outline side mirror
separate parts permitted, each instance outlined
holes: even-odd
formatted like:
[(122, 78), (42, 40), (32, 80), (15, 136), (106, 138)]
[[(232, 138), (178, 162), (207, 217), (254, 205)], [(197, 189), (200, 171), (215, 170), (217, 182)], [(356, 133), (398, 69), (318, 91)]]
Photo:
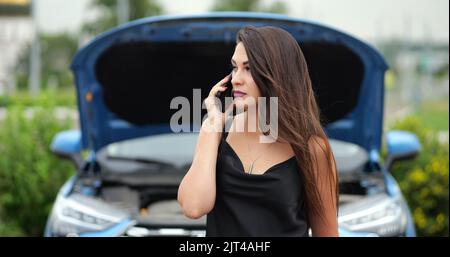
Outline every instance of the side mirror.
[(404, 160), (413, 159), (417, 156), (421, 149), (421, 145), (416, 135), (412, 133), (405, 131), (391, 131), (387, 133), (387, 157), (385, 165), (388, 170), (391, 168), (392, 164), (398, 161)]
[(81, 134), (79, 130), (68, 130), (70, 131), (65, 131), (57, 133), (54, 137), (51, 144), (51, 149), (54, 154), (64, 159), (67, 159), (72, 161), (78, 170), (82, 166), (81, 149)]

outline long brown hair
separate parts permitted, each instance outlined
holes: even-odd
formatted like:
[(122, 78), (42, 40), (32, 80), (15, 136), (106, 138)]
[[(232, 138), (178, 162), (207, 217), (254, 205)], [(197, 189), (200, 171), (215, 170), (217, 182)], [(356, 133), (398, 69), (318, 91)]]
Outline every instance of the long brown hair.
[[(335, 167), (335, 163), (327, 137), (320, 123), (320, 113), (315, 97), (305, 58), (297, 41), (285, 30), (271, 26), (261, 27), (248, 26), (241, 29), (237, 34), (237, 43), (242, 42), (245, 48), (250, 66), (250, 72), (263, 97), (278, 97), (278, 134), (280, 139), (289, 142), (295, 154), (303, 182), (303, 191), (305, 196), (305, 202), (310, 216), (317, 215), (323, 218), (324, 209), (318, 187), (320, 177), (326, 177), (330, 184), (330, 188), (336, 188), (335, 192), (329, 191), (336, 196), (336, 211), (338, 207), (338, 177), (331, 174), (333, 166)], [(317, 138), (323, 139), (322, 143), (317, 142), (326, 156), (330, 174), (316, 174), (314, 166), (318, 167), (316, 156), (311, 151), (309, 147), (310, 140), (317, 140)]]

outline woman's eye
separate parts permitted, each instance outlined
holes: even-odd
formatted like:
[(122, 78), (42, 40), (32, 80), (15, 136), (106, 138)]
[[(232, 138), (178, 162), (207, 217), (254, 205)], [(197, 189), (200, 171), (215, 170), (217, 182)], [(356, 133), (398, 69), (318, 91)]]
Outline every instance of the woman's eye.
[[(234, 72), (235, 71), (239, 68), (236, 66), (231, 66), (231, 68)], [(250, 67), (244, 67), (245, 70), (248, 71), (250, 70)]]

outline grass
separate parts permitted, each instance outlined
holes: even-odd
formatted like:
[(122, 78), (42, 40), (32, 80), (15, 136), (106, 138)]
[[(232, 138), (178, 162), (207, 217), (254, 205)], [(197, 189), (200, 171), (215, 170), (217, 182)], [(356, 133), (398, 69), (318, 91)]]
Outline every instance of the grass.
[(448, 98), (441, 100), (424, 102), (421, 106), (416, 115), (422, 120), (424, 127), (428, 128), (435, 131), (449, 130), (449, 102)]
[(65, 88), (61, 89), (54, 90), (48, 89), (43, 89), (35, 98), (26, 90), (18, 90), (12, 94), (6, 95), (0, 95), (0, 107), (5, 107), (17, 105), (26, 106), (35, 106), (48, 105), (51, 101), (54, 105), (61, 106), (76, 107), (76, 97), (74, 88)]

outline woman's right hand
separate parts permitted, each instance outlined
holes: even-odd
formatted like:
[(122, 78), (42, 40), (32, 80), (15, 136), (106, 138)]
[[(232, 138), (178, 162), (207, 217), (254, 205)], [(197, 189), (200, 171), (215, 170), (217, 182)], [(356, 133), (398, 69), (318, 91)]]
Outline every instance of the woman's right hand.
[(224, 112), (222, 112), (220, 106), (218, 106), (219, 102), (216, 96), (219, 91), (222, 92), (228, 89), (227, 88), (226, 85), (231, 76), (228, 75), (220, 81), (214, 86), (213, 86), (204, 102), (208, 113), (207, 121), (212, 123), (214, 129), (219, 130), (215, 132), (221, 132), (224, 126), (226, 118), (230, 113), (233, 109), (233, 104), (230, 104)]
[(222, 92), (226, 90), (225, 86), (231, 76), (227, 76), (211, 88), (208, 96), (204, 101), (208, 114), (208, 118), (203, 121), (197, 142), (194, 157), (191, 166), (181, 182), (178, 191), (177, 199), (185, 215), (192, 219), (197, 219), (210, 212), (214, 207), (216, 196), (216, 172), (218, 149), (221, 141), (221, 137), (226, 118), (230, 112), (228, 111), (233, 109), (233, 104), (230, 104), (231, 108), (227, 108), (228, 112), (222, 113), (221, 109), (218, 105), (216, 96), (218, 92)]

